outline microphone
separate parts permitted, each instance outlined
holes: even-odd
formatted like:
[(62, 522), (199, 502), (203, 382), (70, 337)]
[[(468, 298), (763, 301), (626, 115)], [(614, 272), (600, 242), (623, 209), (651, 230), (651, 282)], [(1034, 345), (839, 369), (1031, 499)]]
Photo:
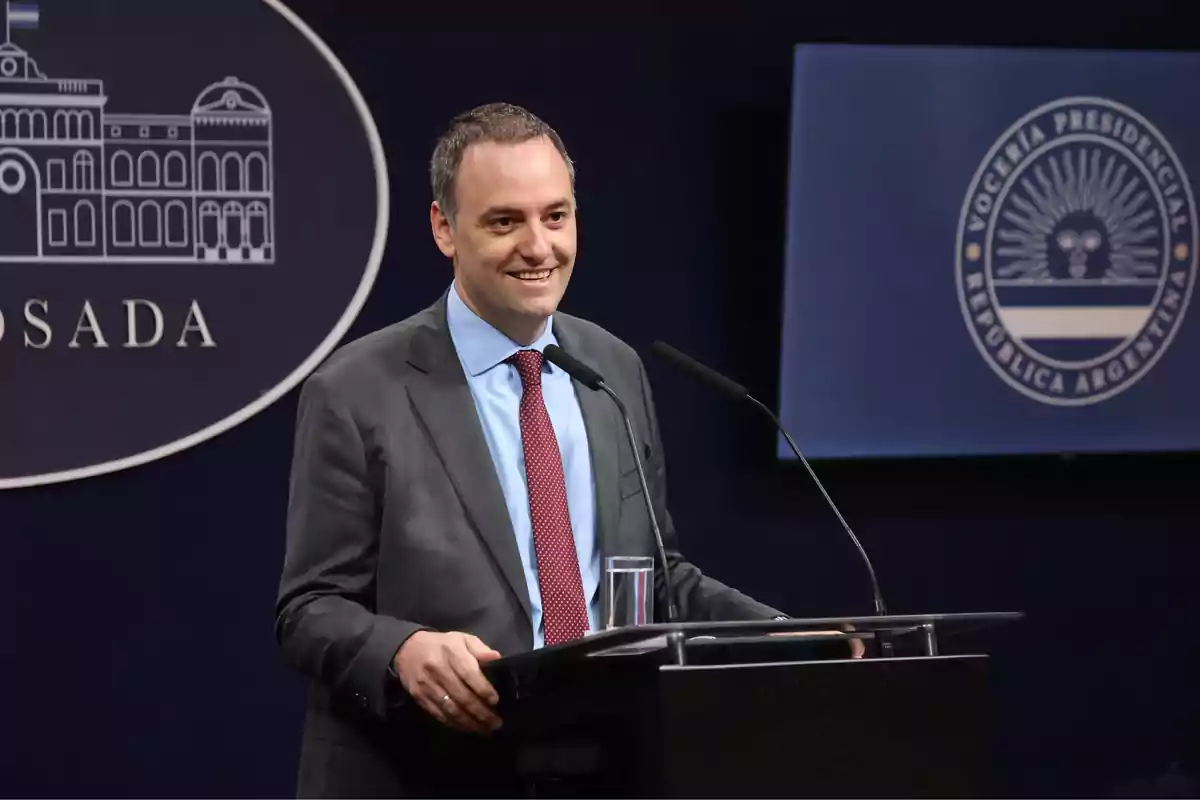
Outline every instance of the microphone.
[(668, 621), (673, 623), (679, 621), (671, 576), (660, 529), (649, 492), (642, 463), (633, 428), (625, 405), (615, 392), (606, 384), (601, 375), (566, 352), (556, 344), (550, 344), (544, 349), (543, 356), (588, 389), (605, 393), (616, 405), (623, 419), (630, 448), (632, 452), (648, 515), (663, 568), (667, 605)]
[(697, 361), (662, 341), (655, 341), (651, 346), (652, 352), (681, 369), (736, 400), (750, 402), (769, 418), (784, 437), (794, 453), (804, 466), (843, 528), (855, 546), (867, 570), (872, 587), (875, 612), (878, 616), (886, 616), (887, 612), (873, 566), (865, 550), (795, 442), (772, 411), (765, 405), (751, 395), (746, 388)]

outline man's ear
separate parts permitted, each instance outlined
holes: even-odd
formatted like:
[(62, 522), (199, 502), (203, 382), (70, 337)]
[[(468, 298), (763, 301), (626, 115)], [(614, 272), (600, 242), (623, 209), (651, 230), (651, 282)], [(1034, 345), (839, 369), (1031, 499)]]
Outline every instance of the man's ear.
[(435, 242), (442, 253), (449, 258), (454, 258), (456, 251), (453, 239), (453, 233), (451, 221), (443, 212), (438, 203), (433, 201), (430, 208), (430, 217), (431, 229)]

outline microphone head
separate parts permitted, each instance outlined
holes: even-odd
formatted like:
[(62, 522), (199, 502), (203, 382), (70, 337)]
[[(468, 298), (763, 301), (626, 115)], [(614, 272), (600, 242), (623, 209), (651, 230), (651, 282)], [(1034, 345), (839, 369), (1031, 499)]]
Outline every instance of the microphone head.
[(558, 344), (550, 344), (543, 350), (543, 357), (560, 368), (573, 378), (591, 390), (599, 390), (604, 382), (600, 374), (567, 353)]
[(680, 351), (660, 340), (656, 340), (651, 346), (652, 352), (718, 390), (738, 400), (746, 400), (749, 396), (749, 392), (745, 387), (693, 359)]

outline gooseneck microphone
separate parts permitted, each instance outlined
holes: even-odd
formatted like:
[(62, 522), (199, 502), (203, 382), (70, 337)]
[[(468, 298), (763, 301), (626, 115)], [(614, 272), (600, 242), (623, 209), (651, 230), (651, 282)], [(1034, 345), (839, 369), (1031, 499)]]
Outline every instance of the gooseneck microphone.
[(751, 395), (746, 388), (697, 361), (662, 341), (655, 341), (651, 347), (652, 352), (679, 368), (736, 400), (750, 402), (769, 418), (784, 437), (792, 450), (803, 465), (856, 548), (867, 570), (872, 587), (875, 612), (879, 616), (886, 616), (887, 612), (873, 566), (865, 550), (795, 442), (776, 416), (769, 408)]
[(672, 580), (660, 529), (648, 488), (635, 434), (625, 405), (615, 392), (606, 384), (601, 375), (566, 352), (557, 344), (549, 344), (543, 354), (546, 360), (557, 366), (588, 389), (603, 392), (615, 403), (623, 419), (629, 444), (633, 457), (649, 519), (662, 565), (667, 602), (668, 622), (679, 622)]

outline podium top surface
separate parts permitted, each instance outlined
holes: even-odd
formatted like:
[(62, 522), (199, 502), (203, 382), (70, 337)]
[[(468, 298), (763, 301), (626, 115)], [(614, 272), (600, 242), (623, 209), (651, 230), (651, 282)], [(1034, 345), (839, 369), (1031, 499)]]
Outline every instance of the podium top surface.
[(492, 663), (497, 666), (516, 665), (535, 659), (570, 659), (665, 647), (667, 637), (678, 632), (686, 640), (698, 638), (753, 636), (801, 632), (842, 638), (848, 635), (889, 631), (900, 635), (933, 626), (939, 637), (972, 631), (1020, 620), (1024, 616), (1022, 612), (984, 612), (904, 615), (835, 617), (773, 620), (717, 621), (658, 623), (590, 632), (583, 638), (507, 656)]

